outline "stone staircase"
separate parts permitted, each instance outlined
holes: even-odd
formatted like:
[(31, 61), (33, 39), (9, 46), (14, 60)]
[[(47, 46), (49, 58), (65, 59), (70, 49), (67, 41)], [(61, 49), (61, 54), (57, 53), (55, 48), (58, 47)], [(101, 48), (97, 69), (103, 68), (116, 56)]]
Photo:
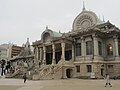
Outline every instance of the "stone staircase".
[(61, 67), (70, 67), (72, 64), (72, 60), (68, 61), (65, 61), (64, 65), (62, 64), (62, 60), (57, 63), (59, 64), (49, 65), (42, 65), (39, 69), (39, 74), (37, 74), (33, 75), (33, 79), (35, 80), (40, 79), (58, 79), (62, 78), (63, 69), (62, 71), (63, 68)]
[[(33, 74), (35, 69), (35, 65), (34, 64), (30, 67), (28, 68), (18, 67), (20, 68), (15, 71), (16, 72), (10, 73), (12, 72), (7, 73), (5, 77), (8, 78), (23, 78), (23, 74), (26, 73), (27, 73), (28, 79), (30, 79), (31, 79), (32, 75)], [(28, 76), (28, 71), (31, 71), (31, 77), (29, 74)], [(31, 78), (29, 78), (29, 77), (30, 77)]]
[(17, 70), (13, 73), (9, 73), (5, 75), (7, 76), (4, 77), (9, 78), (17, 78), (17, 77), (21, 78), (20, 75), (22, 75), (22, 71), (19, 69)]
[[(59, 79), (63, 77), (63, 72), (65, 75), (65, 71), (66, 69), (64, 68), (71, 68), (71, 65), (73, 68), (72, 60), (68, 61), (65, 61), (63, 64), (61, 59), (58, 63), (58, 64), (51, 65), (53, 64), (49, 65), (42, 65), (39, 67), (35, 65), (34, 65), (30, 68), (25, 69), (27, 70), (20, 69), (11, 74), (7, 74), (7, 76), (5, 77), (10, 78), (22, 78), (23, 75), (26, 71), (28, 79), (38, 80), (41, 79)], [(30, 71), (30, 76), (29, 74)]]
[[(58, 79), (56, 78), (61, 78), (61, 72), (62, 66), (58, 65), (44, 65), (46, 66), (42, 66), (39, 71), (39, 73), (40, 74), (36, 75), (36, 79), (56, 79), (54, 78)], [(33, 76), (34, 76), (34, 75), (33, 74)], [(35, 79), (35, 78), (34, 77), (34, 79)]]

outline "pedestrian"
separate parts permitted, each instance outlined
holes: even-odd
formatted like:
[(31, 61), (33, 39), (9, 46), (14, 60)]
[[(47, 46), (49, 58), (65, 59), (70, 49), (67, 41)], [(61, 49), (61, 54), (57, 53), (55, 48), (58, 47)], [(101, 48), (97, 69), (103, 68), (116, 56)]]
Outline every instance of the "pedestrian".
[(23, 76), (24, 82), (25, 83), (26, 83), (27, 77), (25, 72)]
[(108, 84), (111, 88), (112, 86), (110, 82), (110, 78), (109, 74), (106, 74), (106, 81), (105, 88)]

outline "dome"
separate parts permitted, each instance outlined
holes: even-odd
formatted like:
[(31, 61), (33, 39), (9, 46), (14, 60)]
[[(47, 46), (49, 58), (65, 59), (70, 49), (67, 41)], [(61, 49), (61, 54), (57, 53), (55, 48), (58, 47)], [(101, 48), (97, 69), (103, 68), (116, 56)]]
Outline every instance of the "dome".
[(45, 42), (51, 42), (52, 38), (57, 37), (61, 37), (63, 35), (61, 33), (53, 31), (53, 30), (47, 28), (49, 27), (46, 27), (46, 30), (42, 33), (41, 38), (42, 41)]
[(98, 17), (97, 16), (94, 12), (85, 10), (83, 10), (75, 19), (73, 23), (73, 31), (77, 30), (81, 30), (82, 28), (86, 28), (96, 25), (98, 21)]

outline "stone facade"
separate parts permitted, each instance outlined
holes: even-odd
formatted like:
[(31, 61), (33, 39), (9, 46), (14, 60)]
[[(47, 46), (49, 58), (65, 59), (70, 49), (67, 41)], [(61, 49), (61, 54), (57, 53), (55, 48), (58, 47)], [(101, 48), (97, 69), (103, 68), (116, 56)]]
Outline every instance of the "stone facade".
[(65, 33), (56, 32), (46, 27), (46, 30), (42, 33), (41, 38), (41, 40), (33, 42), (33, 46), (35, 49), (35, 60), (36, 66), (39, 66), (38, 79), (43, 79), (62, 78), (71, 78), (75, 77), (82, 78), (102, 78), (106, 73), (110, 73), (110, 77), (116, 77), (120, 76), (120, 31), (116, 26), (112, 24), (108, 21), (107, 22), (100, 20), (94, 12), (90, 11), (88, 11), (84, 8), (82, 12), (76, 17), (73, 23), (73, 27), (71, 32)]

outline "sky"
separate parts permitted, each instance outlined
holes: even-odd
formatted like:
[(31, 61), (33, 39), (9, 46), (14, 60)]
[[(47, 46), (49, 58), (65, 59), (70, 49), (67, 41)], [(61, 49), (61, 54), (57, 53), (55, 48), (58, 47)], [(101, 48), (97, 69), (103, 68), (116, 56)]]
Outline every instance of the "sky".
[(108, 20), (113, 24), (120, 28), (120, 5), (120, 0), (0, 0), (0, 44), (9, 43), (18, 44), (16, 45), (21, 45), (26, 42), (27, 38), (29, 38), (31, 44), (37, 40), (40, 40), (42, 32), (45, 30), (45, 29), (47, 25), (49, 29), (59, 32), (59, 30), (62, 32), (66, 32), (71, 31), (73, 22), (75, 18), (82, 10), (83, 5), (83, 1), (85, 2), (85, 6), (87, 10), (90, 10), (96, 13), (98, 17), (102, 18), (101, 19), (105, 18), (105, 21), (109, 21)]

